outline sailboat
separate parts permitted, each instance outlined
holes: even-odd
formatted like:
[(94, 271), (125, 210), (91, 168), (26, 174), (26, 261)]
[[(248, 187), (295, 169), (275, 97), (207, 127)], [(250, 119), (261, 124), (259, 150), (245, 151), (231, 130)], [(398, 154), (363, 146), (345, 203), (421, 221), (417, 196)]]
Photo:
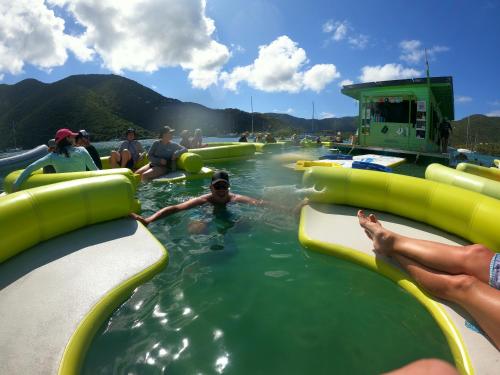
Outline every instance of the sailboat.
[(15, 122), (12, 122), (12, 134), (14, 146), (13, 148), (8, 148), (4, 151), (9, 152), (15, 152), (20, 151), (23, 149), (19, 147), (17, 147), (16, 135), (16, 131)]

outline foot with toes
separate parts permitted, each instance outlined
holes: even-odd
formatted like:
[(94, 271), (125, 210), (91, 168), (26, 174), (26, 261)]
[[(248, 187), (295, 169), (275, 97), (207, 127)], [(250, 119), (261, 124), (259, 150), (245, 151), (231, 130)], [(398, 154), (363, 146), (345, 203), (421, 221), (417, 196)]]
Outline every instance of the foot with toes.
[(360, 226), (363, 228), (366, 234), (373, 242), (374, 251), (378, 254), (389, 256), (391, 256), (392, 249), (393, 247), (394, 237), (392, 232), (384, 228), (381, 224), (373, 214), (371, 214), (367, 217), (362, 210), (359, 210), (357, 214)]

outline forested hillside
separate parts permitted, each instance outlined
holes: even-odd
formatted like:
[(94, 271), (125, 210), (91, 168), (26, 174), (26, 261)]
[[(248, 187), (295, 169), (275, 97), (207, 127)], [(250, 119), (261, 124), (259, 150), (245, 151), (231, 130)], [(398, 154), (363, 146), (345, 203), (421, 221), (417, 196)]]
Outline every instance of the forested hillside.
[[(18, 145), (25, 148), (32, 147), (45, 142), (50, 139), (58, 128), (67, 127), (75, 130), (85, 129), (91, 132), (95, 141), (120, 138), (128, 127), (136, 127), (140, 137), (154, 136), (162, 125), (167, 124), (178, 129), (191, 129), (202, 128), (204, 135), (217, 135), (231, 133), (238, 133), (251, 129), (252, 118), (251, 114), (237, 109), (214, 110), (201, 105), (164, 97), (156, 92), (129, 79), (114, 75), (75, 75), (50, 84), (46, 84), (33, 79), (24, 80), (14, 85), (0, 85), (0, 130), (3, 135), (0, 139), (0, 149), (14, 146), (14, 139)], [(334, 131), (340, 130), (351, 131), (355, 128), (355, 117), (335, 119), (312, 120), (272, 113), (254, 113), (254, 130), (280, 132), (284, 133), (325, 130)]]

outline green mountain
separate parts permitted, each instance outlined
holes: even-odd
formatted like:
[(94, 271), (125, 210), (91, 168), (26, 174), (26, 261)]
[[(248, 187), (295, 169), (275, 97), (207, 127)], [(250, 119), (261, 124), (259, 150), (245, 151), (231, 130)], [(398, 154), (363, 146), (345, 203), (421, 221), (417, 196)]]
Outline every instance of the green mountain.
[[(43, 83), (33, 79), (27, 79), (13, 85), (0, 84), (0, 130), (3, 135), (0, 139), (0, 149), (16, 145), (28, 148), (47, 142), (59, 128), (66, 127), (74, 130), (85, 129), (92, 133), (94, 141), (100, 141), (121, 138), (127, 128), (135, 127), (140, 137), (152, 137), (156, 135), (160, 127), (167, 124), (179, 130), (201, 128), (206, 136), (241, 132), (252, 129), (252, 114), (236, 109), (214, 110), (195, 103), (183, 102), (175, 99), (167, 98), (132, 80), (117, 75), (75, 75), (50, 84)], [(277, 133), (287, 133), (311, 131), (313, 126), (314, 131), (353, 131), (355, 127), (355, 117), (315, 120), (299, 118), (287, 115), (271, 113), (253, 113), (254, 131), (271, 131)]]
[(453, 131), (451, 135), (451, 143), (454, 145), (472, 148), (482, 145), (487, 145), (496, 143), (500, 145), (500, 117), (490, 117), (482, 115), (473, 115), (452, 123)]
[[(75, 75), (50, 84), (43, 83), (33, 79), (27, 79), (13, 85), (0, 84), (0, 149), (14, 146), (15, 142), (26, 149), (44, 143), (54, 135), (57, 129), (67, 127), (74, 130), (85, 129), (92, 133), (94, 141), (100, 141), (121, 138), (127, 128), (135, 127), (140, 137), (155, 137), (161, 126), (167, 124), (179, 130), (201, 128), (204, 135), (209, 136), (248, 131), (252, 130), (252, 114), (236, 109), (211, 109), (201, 105), (165, 97), (150, 89), (132, 80), (116, 75), (94, 75)], [(331, 134), (339, 131), (350, 133), (356, 130), (357, 117), (349, 117), (314, 120), (295, 117), (287, 114), (269, 113), (253, 113), (253, 127), (255, 132), (270, 131), (277, 135), (308, 132)], [(474, 148), (482, 151), (500, 153), (500, 117), (489, 117), (481, 115), (472, 115), (469, 127), (467, 118), (454, 122), (451, 144), (455, 146)], [(469, 130), (469, 137), (467, 142), (467, 126)]]

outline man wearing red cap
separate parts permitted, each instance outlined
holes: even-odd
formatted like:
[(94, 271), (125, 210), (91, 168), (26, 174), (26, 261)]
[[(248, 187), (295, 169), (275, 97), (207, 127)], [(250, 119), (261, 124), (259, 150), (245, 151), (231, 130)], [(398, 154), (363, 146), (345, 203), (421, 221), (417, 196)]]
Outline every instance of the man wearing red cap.
[(52, 165), (57, 173), (74, 172), (89, 170), (97, 170), (96, 166), (88, 152), (82, 147), (74, 147), (75, 138), (78, 134), (68, 129), (64, 128), (58, 130), (54, 138), (56, 143), (54, 152), (50, 153), (29, 165), (19, 176), (13, 184), (13, 191), (19, 190), (23, 183), (34, 171), (49, 165)]

